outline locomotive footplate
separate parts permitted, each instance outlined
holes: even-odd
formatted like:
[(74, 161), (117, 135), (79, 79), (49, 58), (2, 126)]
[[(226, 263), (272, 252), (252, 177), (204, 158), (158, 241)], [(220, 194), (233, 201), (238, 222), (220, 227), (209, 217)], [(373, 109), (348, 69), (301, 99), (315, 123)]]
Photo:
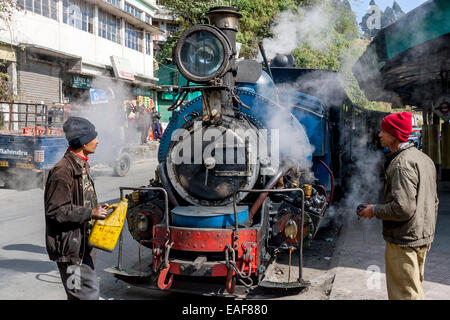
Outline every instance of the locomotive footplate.
[(259, 286), (264, 288), (271, 289), (302, 289), (308, 287), (311, 283), (299, 278), (298, 252), (293, 251), (289, 257), (289, 249), (287, 253), (285, 252), (274, 258), (269, 264), (263, 278), (259, 284)]

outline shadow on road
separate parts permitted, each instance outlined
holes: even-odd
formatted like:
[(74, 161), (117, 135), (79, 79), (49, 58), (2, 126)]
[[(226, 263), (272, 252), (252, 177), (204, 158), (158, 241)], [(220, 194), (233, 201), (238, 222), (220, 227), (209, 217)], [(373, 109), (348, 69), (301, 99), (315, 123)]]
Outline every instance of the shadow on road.
[(34, 253), (47, 254), (46, 249), (45, 247), (31, 244), (11, 244), (13, 245), (8, 245), (3, 247), (4, 250), (11, 250), (29, 252)]
[(18, 259), (0, 259), (0, 269), (9, 269), (18, 272), (46, 273), (58, 269), (55, 263), (51, 261), (40, 261), (36, 260)]

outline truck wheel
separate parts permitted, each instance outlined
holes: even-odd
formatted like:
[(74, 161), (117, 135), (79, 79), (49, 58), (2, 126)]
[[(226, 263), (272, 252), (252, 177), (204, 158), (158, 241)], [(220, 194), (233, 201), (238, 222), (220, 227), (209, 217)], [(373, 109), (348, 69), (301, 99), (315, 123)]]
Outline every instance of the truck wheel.
[(123, 177), (124, 176), (127, 174), (130, 168), (131, 164), (131, 159), (129, 155), (127, 154), (121, 154), (119, 160), (117, 160), (114, 166), (114, 175), (117, 176)]

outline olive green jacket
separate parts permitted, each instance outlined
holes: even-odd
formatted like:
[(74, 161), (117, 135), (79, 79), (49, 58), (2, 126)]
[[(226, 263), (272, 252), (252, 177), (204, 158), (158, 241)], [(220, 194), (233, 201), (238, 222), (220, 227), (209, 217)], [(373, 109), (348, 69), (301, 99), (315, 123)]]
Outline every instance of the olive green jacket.
[(409, 144), (403, 148), (388, 155), (384, 193), (384, 205), (377, 204), (374, 211), (375, 216), (383, 221), (383, 235), (385, 240), (401, 246), (409, 246), (413, 247), (425, 245), (433, 242), (438, 211), (438, 204), (436, 174), (436, 169), (432, 160), (424, 153), (415, 148), (413, 144)]

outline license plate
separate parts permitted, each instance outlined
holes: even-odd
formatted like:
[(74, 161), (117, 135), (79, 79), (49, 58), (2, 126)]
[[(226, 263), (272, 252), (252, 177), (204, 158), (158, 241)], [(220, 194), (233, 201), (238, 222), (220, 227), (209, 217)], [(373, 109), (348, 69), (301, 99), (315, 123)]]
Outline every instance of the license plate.
[(8, 167), (9, 165), (8, 161), (0, 161), (0, 167)]
[(32, 168), (34, 168), (34, 164), (22, 163), (16, 163), (16, 168), (34, 169)]

